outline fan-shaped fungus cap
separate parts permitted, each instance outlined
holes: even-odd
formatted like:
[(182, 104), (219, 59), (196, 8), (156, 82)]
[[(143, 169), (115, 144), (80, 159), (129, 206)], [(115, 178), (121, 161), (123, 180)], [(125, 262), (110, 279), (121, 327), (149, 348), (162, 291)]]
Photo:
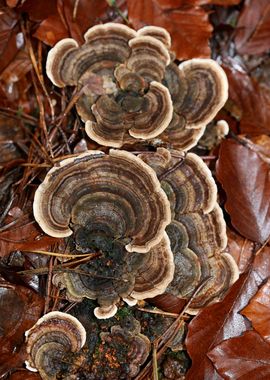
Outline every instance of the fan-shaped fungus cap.
[(47, 60), (46, 71), (48, 76), (54, 84), (60, 87), (67, 85), (77, 85), (80, 78), (87, 71), (104, 74), (110, 72), (116, 65), (125, 61), (130, 56), (130, 48), (128, 44), (129, 40), (135, 37), (137, 33), (132, 29), (122, 24), (110, 23), (102, 25), (97, 25), (89, 29), (84, 35), (85, 43), (83, 46), (79, 47), (75, 40), (71, 39), (64, 39), (58, 42), (50, 51)]
[(210, 212), (215, 206), (217, 195), (217, 191), (215, 183), (211, 173), (209, 169), (200, 157), (195, 154), (191, 153), (184, 155), (180, 152), (174, 151), (170, 152), (163, 148), (159, 148), (155, 154), (144, 153), (139, 155), (141, 159), (154, 169), (169, 200), (171, 205), (171, 209), (174, 219), (178, 219), (178, 216), (184, 214), (201, 210), (205, 213)]
[(57, 373), (61, 370), (61, 365), (64, 366), (61, 362), (61, 358), (64, 353), (74, 353), (79, 351), (84, 346), (86, 338), (86, 333), (84, 328), (80, 322), (74, 317), (68, 314), (60, 312), (51, 312), (40, 318), (34, 326), (25, 333), (27, 346), (26, 345), (26, 350), (28, 357), (26, 361), (26, 367), (32, 371), (39, 371), (41, 377), (45, 380), (56, 378)]
[(160, 139), (166, 141), (179, 149), (189, 149), (196, 144), (203, 133), (207, 124), (212, 120), (225, 103), (228, 97), (228, 81), (225, 73), (218, 63), (210, 59), (193, 59), (181, 63), (178, 68), (173, 62), (166, 69), (164, 81), (170, 92), (172, 98), (174, 109), (174, 116), (172, 122), (163, 134), (159, 136)]
[(173, 108), (169, 92), (167, 88), (158, 82), (152, 81), (146, 94), (142, 96), (138, 96), (131, 93), (126, 93), (120, 98), (114, 99), (106, 95), (100, 97), (92, 107), (92, 112), (96, 120), (87, 120), (85, 130), (89, 137), (100, 144), (112, 146), (118, 148), (122, 146), (124, 142), (131, 142), (132, 138), (139, 139), (147, 139), (154, 138), (166, 129), (172, 118)]
[(127, 251), (145, 253), (160, 242), (163, 237), (165, 228), (170, 222), (170, 209), (168, 201), (153, 170), (141, 160), (129, 152), (123, 151), (110, 150), (110, 155), (95, 151), (90, 151), (82, 154), (75, 158), (67, 159), (49, 171), (44, 181), (36, 191), (33, 208), (35, 218), (43, 230), (50, 235), (56, 237), (64, 237), (72, 235), (72, 225), (88, 227), (89, 231), (101, 230), (116, 238), (127, 238), (131, 241), (126, 246)]
[(136, 275), (134, 288), (131, 295), (134, 299), (139, 300), (154, 297), (157, 295), (164, 293), (164, 292), (169, 284), (173, 279), (174, 271), (174, 261), (173, 254), (170, 247), (170, 241), (166, 233), (165, 233), (162, 241), (150, 251), (147, 255), (147, 259), (144, 260), (143, 265), (140, 266)]
[[(216, 201), (217, 197), (216, 186), (209, 170), (200, 158), (191, 152), (184, 156), (174, 151), (170, 152), (162, 148), (155, 153), (144, 153), (139, 156), (155, 170), (163, 188), (170, 201), (173, 220), (166, 230), (168, 234), (174, 256), (175, 271), (174, 278), (168, 287), (166, 291), (180, 297), (189, 297), (199, 284), (208, 277), (213, 277), (195, 300), (192, 308), (196, 310), (222, 297), (237, 277), (237, 267), (232, 257), (220, 253), (227, 246), (226, 227), (222, 212)], [(219, 273), (223, 267), (223, 275)]]
[[(230, 287), (239, 277), (239, 272), (238, 267), (236, 263), (231, 255), (227, 253), (223, 253), (219, 256), (214, 256), (209, 259), (209, 274), (207, 277), (209, 279), (201, 290), (196, 296), (192, 302), (187, 312), (194, 315), (197, 314), (200, 309), (215, 302), (222, 300), (226, 293)], [(201, 281), (207, 278), (202, 276)]]

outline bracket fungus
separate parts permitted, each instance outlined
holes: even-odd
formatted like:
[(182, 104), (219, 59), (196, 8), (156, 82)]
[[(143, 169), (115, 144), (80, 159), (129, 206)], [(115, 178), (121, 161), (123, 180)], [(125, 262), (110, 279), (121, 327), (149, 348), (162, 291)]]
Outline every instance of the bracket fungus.
[(85, 122), (87, 135), (99, 144), (119, 148), (126, 144), (138, 141), (147, 140), (155, 144), (164, 143), (183, 150), (187, 150), (194, 146), (202, 135), (207, 123), (211, 121), (226, 101), (228, 96), (228, 83), (225, 73), (217, 63), (210, 59), (194, 59), (181, 63), (178, 67), (174, 62), (173, 55), (170, 51), (170, 35), (165, 29), (154, 26), (148, 26), (136, 31), (124, 25), (115, 23), (108, 23), (90, 28), (85, 34), (85, 43), (81, 46), (73, 39), (67, 38), (58, 42), (49, 53), (46, 67), (47, 75), (57, 87), (76, 86), (78, 97), (76, 107), (81, 119)]
[(238, 277), (238, 268), (232, 256), (222, 252), (227, 246), (226, 226), (221, 209), (217, 203), (217, 193), (216, 186), (209, 169), (199, 157), (192, 153), (187, 153), (184, 157), (181, 153), (174, 151), (170, 152), (163, 148), (159, 148), (156, 153), (143, 153), (138, 156), (155, 170), (163, 188), (166, 193), (171, 205), (172, 221), (166, 229), (169, 237), (172, 251), (174, 255), (175, 272), (173, 280), (165, 291), (174, 295), (187, 298), (191, 296), (198, 285), (204, 280), (209, 279), (206, 284), (196, 296), (192, 302), (189, 311), (192, 314), (196, 313), (199, 309), (222, 298), (227, 290)]
[(238, 273), (237, 267), (232, 257), (222, 252), (227, 245), (226, 227), (221, 210), (217, 203), (217, 189), (209, 169), (199, 157), (192, 153), (183, 153), (160, 148), (155, 152), (146, 152), (136, 156), (129, 152), (112, 150), (107, 154), (97, 151), (89, 151), (78, 156), (61, 161), (58, 167), (51, 169), (36, 192), (34, 202), (34, 216), (45, 232), (53, 236), (67, 237), (73, 234), (73, 239), (77, 252), (99, 252), (99, 258), (80, 265), (72, 271), (63, 271), (55, 275), (54, 284), (66, 289), (67, 299), (79, 302), (85, 297), (99, 301), (99, 305), (94, 312), (97, 318), (111, 318), (116, 312), (120, 297), (130, 305), (134, 305), (136, 301), (154, 297), (166, 291), (180, 297), (190, 297), (196, 288), (203, 280), (210, 278), (206, 285), (193, 300), (189, 312), (194, 313), (202, 307), (221, 298), (232, 283), (237, 279)]
[(66, 364), (65, 356), (68, 355), (70, 360), (72, 353), (78, 353), (85, 343), (86, 339), (86, 331), (80, 322), (74, 317), (65, 313), (55, 311), (47, 314), (40, 318), (32, 328), (25, 333), (26, 337), (26, 351), (27, 355), (26, 366), (30, 371), (38, 371), (42, 379), (47, 380), (52, 380), (57, 378), (57, 374), (65, 368)]
[(124, 151), (110, 150), (109, 155), (96, 151), (89, 151), (74, 158), (69, 158), (60, 162), (59, 167), (52, 168), (47, 174), (46, 178), (36, 191), (33, 206), (35, 218), (43, 230), (52, 237), (66, 237), (72, 234), (72, 225), (87, 227), (90, 231), (99, 230), (106, 232), (115, 238), (126, 237), (129, 241), (125, 249), (130, 252), (139, 252), (146, 253), (162, 240), (165, 228), (170, 222), (170, 209), (168, 200), (153, 170), (141, 160), (131, 153)]
[(55, 275), (54, 283), (67, 289), (67, 295), (70, 300), (80, 300), (84, 297), (97, 300), (101, 307), (95, 310), (95, 315), (99, 318), (109, 318), (117, 312), (116, 304), (122, 297), (130, 302), (163, 293), (173, 278), (174, 269), (173, 256), (165, 229), (171, 220), (171, 215), (169, 202), (152, 168), (134, 155), (125, 151), (110, 150), (109, 155), (96, 151), (89, 151), (71, 159), (66, 159), (48, 172), (45, 179), (36, 192), (34, 202), (34, 215), (43, 230), (51, 236), (66, 237), (72, 234), (79, 251), (85, 252), (93, 250), (100, 252), (101, 256), (90, 262), (81, 265), (73, 271), (65, 272)]

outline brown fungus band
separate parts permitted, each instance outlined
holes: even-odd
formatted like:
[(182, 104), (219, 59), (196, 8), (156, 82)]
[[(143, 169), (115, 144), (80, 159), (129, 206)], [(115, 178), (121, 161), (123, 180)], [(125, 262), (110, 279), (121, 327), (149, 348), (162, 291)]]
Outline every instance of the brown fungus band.
[(238, 277), (238, 268), (231, 255), (221, 253), (227, 246), (226, 227), (222, 212), (217, 203), (217, 194), (216, 187), (210, 171), (203, 161), (193, 153), (189, 153), (185, 156), (175, 151), (170, 152), (160, 147), (156, 153), (144, 153), (139, 157), (155, 170), (163, 188), (166, 193), (171, 205), (172, 221), (166, 229), (174, 256), (175, 271), (173, 280), (165, 291), (180, 297), (190, 297), (203, 280), (208, 279), (207, 283), (195, 298), (189, 310), (191, 314), (203, 307), (222, 298), (228, 289)]
[(178, 148), (187, 150), (194, 146), (202, 135), (207, 124), (211, 121), (228, 98), (228, 85), (225, 73), (215, 61), (208, 59), (193, 59), (182, 63), (178, 66), (174, 63), (170, 51), (170, 35), (164, 28), (148, 26), (136, 31), (124, 25), (115, 23), (108, 23), (90, 28), (85, 35), (85, 43), (80, 47), (75, 40), (69, 38), (59, 41), (49, 53), (47, 61), (47, 74), (53, 83), (59, 87), (76, 86), (80, 95), (76, 104), (78, 113), (86, 124), (86, 132), (89, 137), (100, 144), (119, 148), (125, 144), (137, 141), (147, 140), (155, 144), (165, 143)]

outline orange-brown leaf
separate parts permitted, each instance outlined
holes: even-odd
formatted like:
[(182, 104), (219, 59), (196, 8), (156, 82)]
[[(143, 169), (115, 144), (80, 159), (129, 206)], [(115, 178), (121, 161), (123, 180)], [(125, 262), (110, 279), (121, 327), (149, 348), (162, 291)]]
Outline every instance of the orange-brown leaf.
[(209, 352), (223, 341), (233, 337), (238, 336), (251, 328), (251, 324), (248, 319), (242, 316), (240, 312), (257, 292), (262, 283), (270, 276), (270, 247), (266, 247), (255, 258), (251, 271), (240, 276), (239, 280), (235, 283), (228, 294), (223, 301), (212, 305), (202, 310), (190, 323), (186, 343), (187, 348), (192, 361), (192, 365), (187, 375), (186, 380), (195, 380), (222, 379), (218, 374), (208, 356)]
[(269, 165), (262, 160), (258, 154), (249, 148), (233, 140), (225, 140), (221, 143), (219, 157), (217, 164), (217, 177), (226, 193), (227, 199), (225, 206), (231, 218), (233, 226), (246, 238), (257, 242), (263, 243), (270, 237), (270, 209), (269, 205), (270, 193), (270, 180)]
[(180, 2), (173, 0), (169, 1), (159, 0), (128, 0), (128, 11), (129, 19), (133, 26), (137, 29), (146, 25), (155, 25), (166, 28), (172, 37), (172, 49), (175, 53), (178, 59), (188, 59), (196, 57), (201, 57), (205, 58), (210, 57), (209, 39), (213, 29), (208, 19), (208, 14), (204, 9), (197, 5), (193, 5), (196, 1), (189, 2), (185, 1)]
[(251, 321), (254, 328), (269, 344), (270, 342), (270, 280), (268, 280), (266, 284), (262, 286), (255, 296), (251, 300), (247, 307), (244, 308), (241, 313), (247, 317)]
[(241, 336), (227, 340), (226, 340), (213, 349), (208, 355), (213, 362), (219, 373), (222, 377), (222, 379), (231, 380), (239, 379), (240, 380), (269, 380), (270, 376), (270, 345), (266, 342), (254, 331), (247, 331)]
[(252, 262), (254, 249), (254, 243), (248, 239), (244, 238), (240, 235), (232, 230), (228, 228), (227, 227), (228, 244), (227, 248), (230, 254), (232, 255), (236, 262), (239, 269), (239, 272), (242, 273), (246, 271), (249, 267), (250, 263)]
[[(23, 354), (20, 356), (20, 351), (24, 342), (24, 335), (25, 331), (32, 327), (41, 315), (44, 305), (43, 298), (36, 294), (33, 290), (20, 286), (13, 285), (5, 281), (0, 281), (0, 303), (1, 307), (0, 320), (0, 329), (1, 333), (0, 342), (0, 376), (7, 370), (11, 370), (13, 366), (16, 367), (21, 366), (24, 360)], [(16, 352), (19, 354), (15, 356), (11, 355)], [(7, 362), (10, 358), (11, 362), (7, 365)]]
[(252, 1), (245, 2), (237, 24), (236, 34), (235, 38), (235, 42), (237, 51), (241, 54), (260, 54), (265, 52), (270, 49), (270, 5), (269, 0), (250, 0)]
[(261, 84), (259, 83), (245, 72), (237, 69), (237, 62), (232, 61), (232, 67), (224, 67), (229, 81), (229, 96), (230, 100), (238, 109), (237, 116), (240, 120), (240, 128), (242, 133), (246, 133), (252, 136), (254, 135), (269, 134), (270, 132), (270, 87), (265, 84), (267, 83)]

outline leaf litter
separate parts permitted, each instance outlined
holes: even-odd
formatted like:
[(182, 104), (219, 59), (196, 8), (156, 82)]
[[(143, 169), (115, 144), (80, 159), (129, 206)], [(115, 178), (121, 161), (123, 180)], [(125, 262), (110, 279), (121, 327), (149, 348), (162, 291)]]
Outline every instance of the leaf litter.
[[(46, 310), (76, 310), (76, 303), (69, 303), (52, 283), (52, 274), (57, 267), (73, 269), (73, 261), (60, 263), (54, 258), (49, 259), (36, 251), (66, 254), (67, 248), (63, 242), (43, 234), (33, 218), (31, 207), (35, 190), (49, 168), (58, 160), (73, 155), (75, 148), (85, 137), (73, 108), (72, 95), (68, 90), (53, 88), (44, 74), (44, 65), (49, 46), (66, 37), (71, 37), (81, 42), (85, 31), (91, 26), (110, 21), (127, 23), (136, 28), (149, 24), (165, 27), (172, 34), (174, 52), (178, 60), (199, 57), (213, 57), (222, 63), (229, 80), (229, 100), (222, 111), (225, 119), (231, 120), (232, 128), (228, 138), (209, 151), (193, 149), (202, 156), (212, 157), (209, 164), (221, 185), (219, 198), (224, 199), (229, 241), (227, 250), (235, 257), (242, 274), (223, 301), (205, 308), (196, 317), (189, 317), (184, 313), (187, 301), (173, 298), (165, 294), (138, 307), (145, 316), (151, 315), (150, 309), (161, 319), (172, 318), (171, 324), (152, 345), (152, 355), (137, 377), (143, 379), (153, 375), (155, 380), (173, 372), (162, 366), (167, 353), (166, 339), (176, 333), (182, 323), (187, 323), (188, 331), (184, 344), (190, 357), (181, 368), (185, 379), (268, 379), (270, 371), (269, 354), (269, 301), (270, 251), (268, 240), (270, 235), (269, 202), (269, 141), (270, 98), (268, 53), (270, 48), (269, 7), (268, 1), (206, 0), (99, 1), (1, 1), (0, 26), (0, 49), (1, 53), (0, 76), (0, 142), (1, 150), (0, 173), (0, 231), (1, 281), (0, 304), (5, 306), (5, 314), (0, 312), (1, 350), (0, 374), (11, 380), (24, 379), (40, 379), (39, 375), (26, 371), (23, 365), (25, 352), (23, 334)], [(169, 360), (170, 369), (179, 362), (179, 357)], [(93, 147), (87, 140), (86, 145), (88, 149)]]

